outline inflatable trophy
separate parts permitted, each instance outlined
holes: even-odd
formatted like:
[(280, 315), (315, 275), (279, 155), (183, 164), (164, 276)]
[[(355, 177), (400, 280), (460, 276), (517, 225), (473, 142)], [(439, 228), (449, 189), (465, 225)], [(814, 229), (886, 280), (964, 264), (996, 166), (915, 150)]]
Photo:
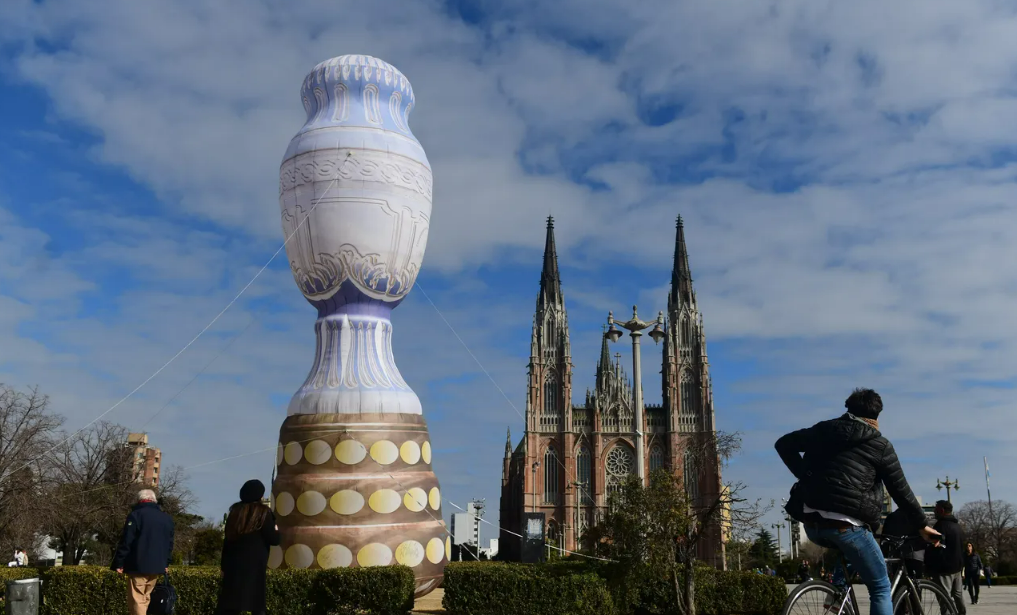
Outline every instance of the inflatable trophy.
[(270, 567), (321, 568), (402, 564), (415, 570), (417, 596), (427, 593), (440, 583), (450, 547), (442, 518), (439, 485), (431, 466), (431, 447), (420, 401), (401, 376), (393, 358), (391, 312), (411, 290), (421, 265), (427, 240), (432, 194), (432, 173), (424, 151), (407, 124), (415, 99), (409, 82), (395, 67), (370, 56), (346, 55), (318, 64), (304, 80), (301, 93), (308, 119), (290, 143), (280, 170), (280, 202), (287, 252), (296, 284), (317, 311), (315, 357), (309, 376), (291, 400), (281, 432), (272, 501), (283, 537), (281, 547), (272, 548)]

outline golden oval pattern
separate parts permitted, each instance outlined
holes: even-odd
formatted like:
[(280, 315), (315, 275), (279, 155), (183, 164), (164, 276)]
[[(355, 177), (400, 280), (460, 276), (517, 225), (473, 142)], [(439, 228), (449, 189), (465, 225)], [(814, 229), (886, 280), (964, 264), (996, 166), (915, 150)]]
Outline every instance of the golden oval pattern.
[(325, 508), (327, 504), (326, 498), (320, 493), (316, 491), (306, 491), (297, 497), (296, 506), (297, 510), (302, 514), (306, 516), (315, 516), (321, 513)]
[(373, 460), (382, 465), (389, 465), (395, 462), (399, 456), (399, 449), (393, 442), (386, 440), (380, 440), (372, 445), (370, 449), (370, 454)]
[(428, 498), (424, 490), (418, 487), (414, 487), (409, 489), (403, 497), (404, 506), (412, 512), (419, 512), (423, 511), (427, 504)]
[(319, 552), (317, 556), (317, 562), (322, 569), (339, 568), (349, 567), (352, 563), (353, 559), (353, 554), (346, 546), (338, 544), (330, 544), (323, 547)]
[(432, 538), (428, 543), (426, 549), (426, 558), (433, 564), (437, 564), (441, 562), (445, 554), (444, 546), (440, 538)]
[(391, 563), (393, 556), (391, 549), (386, 545), (379, 543), (372, 543), (361, 548), (357, 555), (358, 564), (363, 567), (376, 566), (386, 566)]
[(363, 495), (356, 491), (352, 490), (341, 490), (333, 495), (330, 499), (330, 506), (333, 511), (339, 514), (346, 515), (352, 515), (358, 512), (364, 507), (365, 501)]
[(367, 454), (367, 449), (363, 444), (355, 440), (344, 440), (338, 443), (335, 449), (336, 458), (341, 462), (347, 465), (354, 465), (363, 461)]
[(414, 567), (420, 564), (423, 560), (425, 556), (425, 549), (418, 541), (409, 540), (400, 544), (396, 549), (395, 556), (397, 563), (410, 567)]
[(421, 446), (421, 454), (422, 458), (425, 463), (430, 464), (432, 456), (431, 453), (431, 446), (429, 441), (425, 441)]
[(400, 456), (403, 461), (409, 465), (413, 465), (419, 462), (421, 457), (421, 453), (419, 445), (413, 441), (405, 441), (400, 448)]
[(303, 449), (299, 443), (295, 442), (290, 442), (285, 446), (284, 453), (284, 459), (288, 465), (296, 465), (303, 456)]
[(389, 489), (381, 489), (371, 494), (368, 503), (370, 508), (374, 511), (380, 514), (388, 514), (397, 510), (402, 502), (400, 496), (396, 491)]
[(305, 446), (304, 455), (307, 461), (313, 465), (322, 465), (331, 459), (332, 453), (332, 448), (327, 442), (320, 440), (315, 440), (310, 442)]
[(293, 511), (295, 504), (293, 496), (287, 492), (282, 492), (276, 496), (276, 505), (275, 512), (282, 517), (288, 516)]
[(314, 556), (311, 548), (306, 545), (300, 544), (293, 544), (285, 551), (285, 560), (287, 565), (292, 568), (308, 568), (314, 562)]
[(441, 505), (441, 500), (440, 491), (437, 486), (430, 489), (428, 496), (428, 500), (431, 507), (435, 510), (439, 510)]

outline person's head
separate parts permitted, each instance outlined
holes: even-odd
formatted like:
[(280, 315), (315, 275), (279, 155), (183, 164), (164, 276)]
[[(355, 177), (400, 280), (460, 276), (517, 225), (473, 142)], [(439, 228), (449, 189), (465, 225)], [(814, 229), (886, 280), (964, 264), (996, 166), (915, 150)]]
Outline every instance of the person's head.
[(856, 388), (845, 401), (845, 407), (849, 413), (857, 417), (877, 420), (883, 408), (882, 401), (880, 395), (871, 389)]
[(968, 555), (973, 554), (974, 550), (973, 548), (973, 544), (969, 542), (966, 546), (967, 551)]
[(944, 500), (938, 500), (935, 505), (934, 513), (937, 519), (940, 519), (952, 515), (953, 511), (953, 507), (951, 502)]
[(250, 480), (245, 483), (240, 491), (240, 501), (231, 507), (226, 520), (225, 534), (226, 538), (231, 540), (243, 535), (258, 531), (261, 529), (270, 511), (261, 501), (265, 492), (265, 485), (257, 480)]
[(137, 501), (139, 503), (153, 503), (157, 502), (157, 498), (155, 492), (150, 489), (143, 489), (138, 492)]

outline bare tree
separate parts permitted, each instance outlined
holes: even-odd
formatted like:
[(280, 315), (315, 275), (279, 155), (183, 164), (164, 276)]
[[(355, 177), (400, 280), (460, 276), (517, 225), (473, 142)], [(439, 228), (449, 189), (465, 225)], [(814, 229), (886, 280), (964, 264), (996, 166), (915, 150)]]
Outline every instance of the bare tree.
[[(740, 482), (722, 486), (718, 476), (713, 491), (691, 498), (682, 477), (665, 469), (651, 473), (649, 486), (644, 488), (638, 478), (633, 477), (613, 498), (611, 509), (596, 534), (604, 539), (597, 544), (601, 553), (621, 562), (624, 567), (635, 570), (637, 564), (649, 564), (652, 569), (667, 571), (675, 603), (683, 615), (696, 615), (694, 565), (703, 541), (720, 540), (723, 534), (741, 535), (749, 528), (757, 526), (760, 518), (773, 504), (765, 505), (759, 500), (750, 503), (743, 495), (746, 486)], [(741, 449), (739, 435), (716, 432), (696, 434), (687, 440), (682, 458), (693, 465), (683, 469), (687, 472), (725, 462)]]
[(50, 411), (48, 398), (35, 388), (23, 393), (0, 382), (0, 549), (11, 551), (16, 545), (31, 550), (39, 527), (39, 519), (36, 510), (40, 493), (40, 477), (47, 453), (54, 443), (56, 431), (64, 420)]
[(131, 482), (112, 482), (124, 475), (118, 465), (123, 462), (122, 451), (127, 441), (128, 432), (124, 427), (103, 421), (94, 424), (68, 438), (53, 451), (47, 472), (48, 502), (46, 524), (49, 533), (56, 539), (63, 551), (65, 565), (78, 565), (87, 548), (94, 543), (97, 531), (112, 516), (120, 517), (130, 504)]
[(965, 504), (958, 512), (958, 519), (963, 525), (969, 541), (978, 549), (988, 556), (995, 558), (1007, 558), (1014, 555), (1014, 535), (1017, 531), (1017, 507), (1005, 501), (993, 501), (990, 511), (989, 501), (976, 501)]

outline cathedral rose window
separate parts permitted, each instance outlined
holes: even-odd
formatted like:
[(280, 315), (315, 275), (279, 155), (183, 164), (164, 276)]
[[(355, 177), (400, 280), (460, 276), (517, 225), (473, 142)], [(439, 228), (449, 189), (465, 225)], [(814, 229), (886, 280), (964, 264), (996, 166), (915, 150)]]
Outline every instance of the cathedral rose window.
[(608, 488), (609, 493), (617, 491), (630, 475), (634, 474), (635, 462), (634, 456), (631, 450), (627, 447), (623, 445), (616, 445), (608, 454), (606, 461), (606, 468)]

